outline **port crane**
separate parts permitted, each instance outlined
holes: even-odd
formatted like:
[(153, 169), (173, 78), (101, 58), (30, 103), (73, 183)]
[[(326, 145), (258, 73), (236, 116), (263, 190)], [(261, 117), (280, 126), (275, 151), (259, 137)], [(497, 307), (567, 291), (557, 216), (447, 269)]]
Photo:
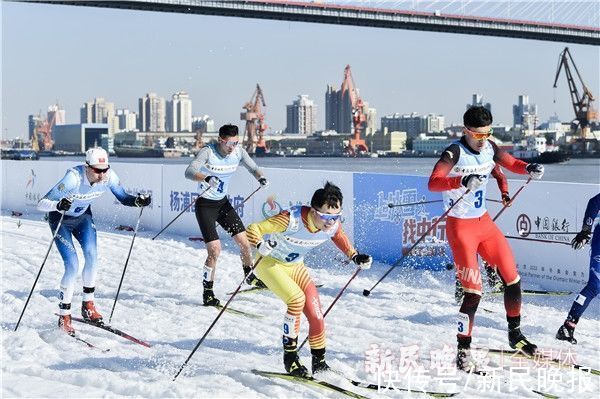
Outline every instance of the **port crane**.
[(348, 95), (351, 105), (351, 109), (353, 132), (353, 137), (350, 139), (348, 147), (346, 149), (347, 153), (355, 156), (359, 154), (368, 152), (368, 148), (364, 139), (361, 138), (361, 134), (366, 120), (366, 116), (364, 112), (364, 103), (357, 90), (353, 78), (350, 65), (346, 65), (344, 72), (344, 78), (341, 89), (342, 93), (342, 99), (345, 99)]
[(263, 110), (266, 104), (262, 90), (258, 83), (254, 92), (250, 100), (244, 104), (242, 108), (246, 110), (240, 114), (240, 119), (246, 121), (244, 137), (244, 143), (246, 151), (250, 154), (254, 154), (257, 150), (260, 152), (266, 152), (266, 144), (264, 138), (264, 133), (267, 128), (267, 126), (264, 121), (265, 117)]
[[(572, 123), (572, 128), (573, 132), (580, 131), (583, 139), (590, 130), (590, 122), (598, 119), (598, 115), (593, 106), (595, 99), (588, 87), (584, 83), (571, 54), (567, 46), (560, 54), (553, 88), (556, 88), (560, 73), (564, 69), (567, 78), (573, 109), (575, 114), (575, 118)], [(577, 76), (582, 88), (581, 96), (571, 70), (571, 65)]]

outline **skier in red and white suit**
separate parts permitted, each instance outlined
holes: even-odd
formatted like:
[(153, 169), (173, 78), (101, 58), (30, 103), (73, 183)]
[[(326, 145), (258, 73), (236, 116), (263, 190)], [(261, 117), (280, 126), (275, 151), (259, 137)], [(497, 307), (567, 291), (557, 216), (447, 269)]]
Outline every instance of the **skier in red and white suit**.
[(465, 193), (463, 198), (449, 212), (446, 224), (447, 237), (453, 254), (457, 276), (465, 292), (459, 315), (458, 326), (458, 344), (457, 367), (472, 372), (476, 367), (470, 355), (471, 334), (474, 322), (474, 317), (482, 294), (482, 282), (477, 256), (478, 254), (489, 264), (497, 269), (505, 285), (504, 302), (507, 315), (509, 342), (511, 347), (522, 351), (529, 355), (533, 355), (537, 347), (526, 339), (520, 329), (521, 290), (520, 279), (512, 251), (504, 235), (493, 222), (486, 209), (486, 185), (490, 174), (497, 164), (515, 173), (522, 174), (530, 174), (533, 179), (540, 179), (544, 171), (543, 166), (538, 164), (528, 164), (513, 157), (499, 148), (494, 142), (488, 140), (492, 133), (492, 115), (485, 107), (470, 107), (463, 116), (464, 126), (463, 137), (445, 150), (434, 168), (429, 180), (429, 190), (443, 193), (446, 210)]

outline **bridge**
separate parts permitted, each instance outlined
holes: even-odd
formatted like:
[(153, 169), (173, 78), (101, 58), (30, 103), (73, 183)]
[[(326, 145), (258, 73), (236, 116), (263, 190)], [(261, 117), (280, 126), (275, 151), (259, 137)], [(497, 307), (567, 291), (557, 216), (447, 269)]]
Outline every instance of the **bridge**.
[[(409, 9), (397, 8), (412, 2), (366, 1), (337, 1), (316, 0), (312, 2), (252, 0), (155, 0), (151, 1), (39, 0), (7, 0), (19, 2), (122, 9), (208, 15), (332, 24), (426, 31), (515, 38), (591, 45), (600, 46), (600, 24), (598, 20), (600, 13), (600, 2), (567, 2), (545, 1), (542, 5), (546, 9), (540, 10), (530, 7), (537, 2), (513, 2), (513, 10), (517, 9), (519, 3), (529, 4), (527, 10), (510, 13), (511, 2), (502, 2), (504, 7), (508, 6), (509, 16), (500, 18), (488, 15), (498, 2), (480, 2), (466, 1), (466, 4), (478, 3), (488, 9), (487, 14), (465, 13), (465, 1), (427, 1), (426, 7)], [(544, 20), (539, 18), (538, 14), (551, 12), (552, 18)], [(563, 23), (568, 15), (574, 16), (575, 23)], [(554, 19), (555, 14), (562, 21), (558, 24)], [(389, 8), (390, 2), (396, 8)], [(388, 7), (380, 9), (379, 5)]]

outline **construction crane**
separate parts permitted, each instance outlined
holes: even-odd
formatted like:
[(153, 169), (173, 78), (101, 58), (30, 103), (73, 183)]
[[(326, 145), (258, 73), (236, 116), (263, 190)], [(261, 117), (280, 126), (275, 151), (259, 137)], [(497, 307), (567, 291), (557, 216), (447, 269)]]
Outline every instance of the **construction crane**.
[(245, 120), (246, 122), (244, 137), (245, 143), (245, 148), (248, 153), (253, 154), (257, 151), (257, 147), (260, 148), (259, 152), (266, 152), (266, 145), (264, 139), (264, 133), (268, 127), (264, 122), (264, 115), (262, 107), (266, 107), (266, 103), (264, 99), (263, 93), (258, 83), (251, 99), (242, 106), (246, 111), (241, 113), (240, 116), (241, 120)]
[[(581, 130), (581, 137), (585, 138), (590, 128), (590, 122), (598, 119), (598, 113), (594, 110), (593, 105), (595, 98), (589, 89), (585, 84), (576, 66), (568, 47), (564, 48), (559, 57), (559, 61), (553, 87), (556, 88), (560, 73), (563, 67), (567, 78), (573, 107), (575, 114), (575, 118), (572, 123), (573, 131), (577, 131), (577, 124)], [(570, 64), (571, 64), (576, 73), (582, 88), (582, 94), (581, 97), (572, 74)]]
[[(35, 141), (42, 139), (43, 147), (43, 151), (51, 151), (53, 147), (54, 142), (52, 138), (52, 132), (56, 122), (56, 117), (59, 108), (57, 103), (56, 112), (52, 112), (52, 116), (50, 121), (46, 118), (42, 120), (40, 115), (40, 121), (36, 126), (34, 135)], [(40, 149), (39, 148), (39, 144), (35, 144), (34, 150), (36, 148)]]
[(350, 65), (346, 65), (344, 72), (344, 78), (341, 89), (342, 93), (342, 99), (346, 98), (346, 94), (349, 97), (351, 105), (352, 120), (353, 128), (353, 135), (346, 150), (351, 155), (355, 155), (368, 152), (368, 148), (365, 141), (361, 137), (361, 132), (367, 116), (364, 113), (364, 103), (357, 90), (352, 75)]

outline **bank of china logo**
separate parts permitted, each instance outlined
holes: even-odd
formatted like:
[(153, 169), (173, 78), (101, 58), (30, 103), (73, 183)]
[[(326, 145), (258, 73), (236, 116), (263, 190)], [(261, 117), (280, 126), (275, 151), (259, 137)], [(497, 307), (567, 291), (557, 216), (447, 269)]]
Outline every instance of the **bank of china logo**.
[(262, 211), (263, 217), (268, 218), (273, 216), (281, 212), (282, 208), (280, 204), (279, 203), (275, 201), (275, 196), (271, 194), (263, 204), (262, 207)]
[(35, 184), (36, 177), (35, 173), (33, 169), (31, 169), (31, 173), (28, 178), (26, 186), (26, 189), (29, 188), (33, 189)]

